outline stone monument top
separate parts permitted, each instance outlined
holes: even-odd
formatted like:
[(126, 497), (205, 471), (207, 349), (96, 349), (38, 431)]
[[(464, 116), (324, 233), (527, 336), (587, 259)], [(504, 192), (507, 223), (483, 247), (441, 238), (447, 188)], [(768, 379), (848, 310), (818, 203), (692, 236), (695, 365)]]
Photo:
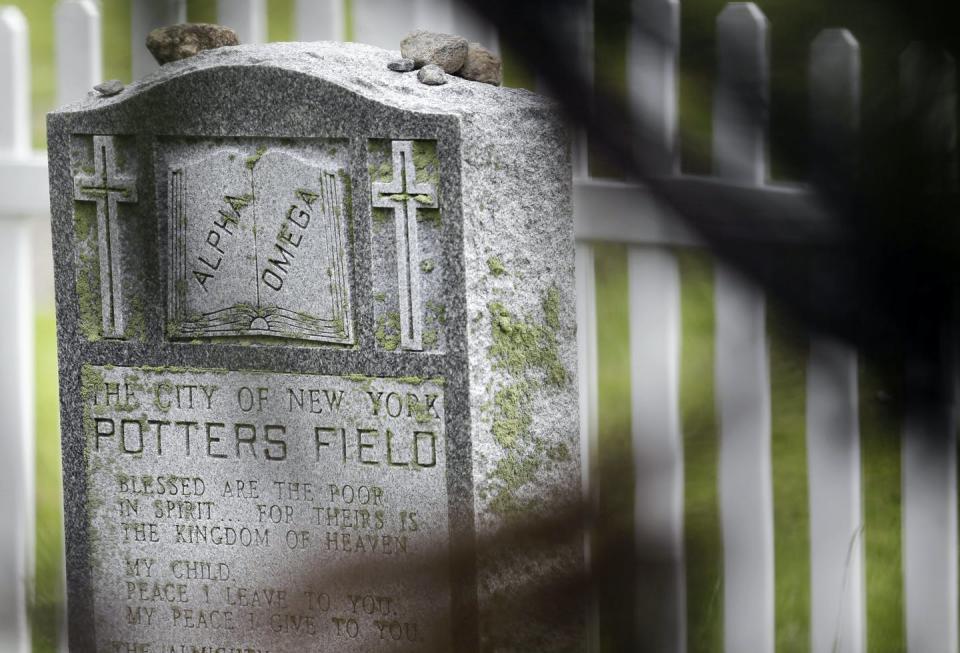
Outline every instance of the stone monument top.
[[(556, 111), (554, 103), (548, 99), (523, 89), (514, 89), (474, 82), (451, 75), (448, 79), (450, 83), (438, 88), (418, 83), (416, 74), (399, 74), (389, 69), (388, 64), (398, 58), (399, 53), (360, 43), (320, 42), (292, 42), (264, 44), (246, 44), (201, 51), (192, 56), (165, 64), (143, 79), (128, 85), (123, 95), (104, 98), (93, 96), (62, 107), (57, 113), (102, 108), (106, 103), (123, 101), (128, 94), (139, 94), (178, 78), (201, 72), (233, 67), (254, 66), (289, 74), (298, 74), (326, 81), (348, 91), (381, 104), (416, 112), (421, 111), (455, 115), (466, 117), (472, 114), (498, 114), (527, 109)], [(211, 86), (201, 96), (215, 98), (219, 92), (236, 92), (240, 89)], [(220, 84), (230, 83), (227, 77)]]

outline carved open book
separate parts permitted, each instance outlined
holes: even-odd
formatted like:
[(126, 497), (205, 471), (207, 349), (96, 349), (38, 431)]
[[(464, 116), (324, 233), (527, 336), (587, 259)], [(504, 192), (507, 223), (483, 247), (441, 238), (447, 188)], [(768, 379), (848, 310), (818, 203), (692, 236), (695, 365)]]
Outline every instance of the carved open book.
[(280, 149), (258, 149), (254, 152), (231, 149), (216, 150), (204, 158), (168, 168), (170, 273), (168, 336), (180, 339), (247, 336), (290, 338), (332, 343), (352, 344), (349, 278), (349, 250), (344, 182), (341, 170), (324, 168)]

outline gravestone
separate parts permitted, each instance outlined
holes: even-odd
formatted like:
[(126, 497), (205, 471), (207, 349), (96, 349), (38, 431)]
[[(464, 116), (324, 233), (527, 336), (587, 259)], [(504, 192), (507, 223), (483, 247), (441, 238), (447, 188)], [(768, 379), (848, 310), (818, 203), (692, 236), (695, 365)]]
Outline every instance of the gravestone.
[[(145, 653), (351, 651), (581, 650), (584, 639), (583, 612), (574, 591), (582, 573), (582, 537), (575, 525), (552, 531), (579, 497), (570, 159), (564, 129), (550, 103), (530, 93), (454, 79), (433, 88), (385, 67), (397, 54), (362, 45), (313, 43), (224, 48), (171, 64), (113, 97), (94, 96), (49, 115), (48, 132), (56, 275), (71, 650)], [(541, 535), (524, 546), (524, 526)]]

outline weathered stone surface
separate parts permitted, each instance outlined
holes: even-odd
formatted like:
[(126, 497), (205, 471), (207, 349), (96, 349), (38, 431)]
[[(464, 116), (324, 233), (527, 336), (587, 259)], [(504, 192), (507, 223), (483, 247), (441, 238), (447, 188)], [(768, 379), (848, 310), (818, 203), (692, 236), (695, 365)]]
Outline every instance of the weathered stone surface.
[(501, 59), (478, 43), (470, 43), (468, 49), (464, 64), (455, 74), (465, 79), (499, 86), (502, 82), (502, 64)]
[(202, 51), (228, 46), (234, 46), (240, 44), (236, 32), (231, 28), (219, 25), (202, 23), (186, 23), (152, 30), (147, 37), (146, 46), (158, 63), (163, 64), (191, 57)]
[(417, 30), (405, 36), (400, 45), (400, 50), (403, 57), (412, 59), (417, 68), (430, 64), (439, 65), (446, 73), (454, 73), (462, 67), (467, 56), (468, 42), (463, 37), (422, 30)]
[(402, 57), (391, 61), (387, 64), (388, 69), (395, 72), (408, 72), (415, 69), (415, 63), (411, 58)]
[(427, 85), (436, 86), (442, 85), (447, 83), (447, 76), (443, 69), (439, 66), (434, 64), (429, 64), (418, 70), (418, 78), (420, 82)]
[[(335, 646), (342, 651), (390, 650), (380, 640), (377, 620), (418, 624), (410, 634), (449, 650), (449, 637), (440, 627), (449, 609), (450, 589), (446, 571), (405, 579), (406, 590), (387, 593), (378, 559), (409, 562), (420, 552), (448, 546), (449, 534), (443, 381), (353, 376), (86, 365), (81, 371), (85, 413), (95, 421), (87, 440), (87, 500), (90, 510), (91, 545), (95, 548), (94, 595), (98, 603), (98, 637), (111, 642), (135, 632), (140, 640), (177, 643), (205, 621), (199, 610), (209, 610), (207, 628), (239, 631), (254, 649), (291, 652), (314, 650), (315, 642), (337, 642), (336, 627), (328, 614), (349, 614), (357, 623), (359, 643), (346, 641)], [(131, 629), (126, 607), (156, 605), (158, 580), (165, 589), (158, 594), (177, 608), (171, 614), (148, 613)], [(316, 615), (312, 621), (299, 620), (298, 629), (272, 614)], [(383, 599), (363, 605), (366, 587), (379, 587)], [(121, 387), (122, 403), (112, 401), (112, 389)], [(261, 630), (249, 627), (250, 619), (262, 620)], [(190, 555), (211, 564), (197, 566)], [(190, 399), (182, 389), (195, 388)]]
[(94, 86), (94, 90), (102, 96), (107, 96), (107, 97), (119, 94), (124, 90), (125, 86), (119, 79), (111, 79)]
[[(574, 603), (543, 610), (527, 597), (544, 583), (576, 579), (583, 561), (582, 538), (573, 531), (550, 546), (494, 548), (505, 529), (541, 524), (577, 502), (580, 491), (573, 274), (571, 179), (567, 135), (552, 103), (528, 92), (451, 79), (434, 88), (386, 68), (395, 53), (357, 44), (243, 45), (211, 51), (166, 66), (116, 96), (89, 98), (50, 114), (48, 137), (57, 291), (71, 651), (113, 650), (117, 641), (161, 651), (220, 646), (288, 653), (310, 650), (376, 653), (465, 650), (568, 651), (584, 648), (583, 611)], [(449, 556), (474, 554), (467, 565), (450, 568)]]

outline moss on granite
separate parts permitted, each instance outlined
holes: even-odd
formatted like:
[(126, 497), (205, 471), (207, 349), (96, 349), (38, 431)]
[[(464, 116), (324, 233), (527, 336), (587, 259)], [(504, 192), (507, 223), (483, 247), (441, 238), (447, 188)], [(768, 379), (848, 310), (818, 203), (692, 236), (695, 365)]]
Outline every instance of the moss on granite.
[(93, 202), (74, 202), (74, 230), (78, 257), (77, 276), (75, 286), (77, 295), (79, 316), (79, 327), (81, 332), (89, 341), (101, 340), (102, 313), (100, 287), (100, 261), (97, 255), (98, 241), (98, 222), (96, 206)]
[(256, 149), (255, 154), (245, 159), (245, 165), (249, 170), (253, 170), (258, 162), (267, 151), (266, 147), (261, 146)]
[(490, 509), (498, 515), (521, 514), (527, 505), (517, 495), (518, 490), (533, 480), (542, 467), (561, 464), (570, 458), (570, 448), (533, 432), (533, 403), (538, 394), (565, 386), (571, 378), (560, 359), (557, 332), (560, 327), (559, 310), (560, 295), (556, 287), (550, 287), (542, 299), (542, 320), (527, 316), (521, 319), (498, 301), (487, 305), (491, 323), (492, 343), (489, 350), (493, 369), (505, 371), (510, 379), (494, 393), (493, 404), (492, 435), (505, 454), (489, 475)]
[(487, 259), (487, 265), (491, 275), (495, 277), (499, 277), (507, 274), (507, 271), (499, 257), (494, 256)]
[[(550, 315), (545, 319), (543, 324), (517, 318), (500, 302), (491, 302), (488, 307), (492, 322), (492, 332), (493, 344), (490, 349), (490, 354), (494, 361), (494, 368), (505, 370), (516, 377), (539, 371), (543, 375), (545, 384), (557, 387), (563, 386), (569, 380), (569, 375), (560, 360), (555, 328), (549, 323)], [(558, 319), (554, 314), (553, 319), (558, 325)]]
[(400, 343), (400, 330), (401, 326), (399, 313), (395, 312), (389, 312), (380, 316), (377, 320), (374, 332), (374, 335), (377, 342), (384, 350), (391, 351), (395, 351)]
[(559, 292), (555, 286), (551, 286), (548, 290), (543, 300), (543, 308), (546, 325), (555, 332), (560, 329), (559, 310), (560, 299)]
[(137, 294), (131, 294), (129, 301), (130, 313), (127, 321), (125, 334), (127, 338), (140, 340), (141, 342), (145, 342), (147, 338), (146, 319), (146, 313), (141, 296)]
[(512, 448), (519, 441), (529, 439), (532, 417), (529, 410), (529, 385), (525, 381), (506, 386), (498, 391), (494, 397), (494, 407), (497, 415), (492, 427), (492, 431), (495, 439), (500, 446), (506, 449)]

